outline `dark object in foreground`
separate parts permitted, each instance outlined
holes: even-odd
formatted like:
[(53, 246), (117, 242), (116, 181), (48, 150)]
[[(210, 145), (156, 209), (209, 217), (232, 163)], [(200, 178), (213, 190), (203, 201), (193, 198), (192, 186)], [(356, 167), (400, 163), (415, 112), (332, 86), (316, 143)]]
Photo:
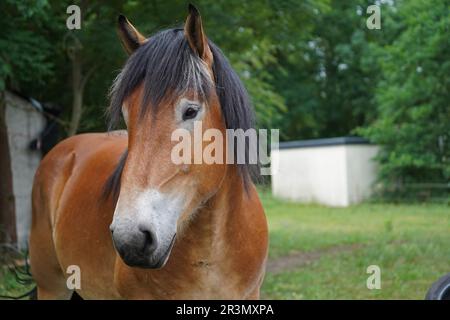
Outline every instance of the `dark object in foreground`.
[(433, 284), (429, 290), (428, 291), (425, 298), (427, 300), (450, 300), (450, 272), (439, 279), (435, 282)]

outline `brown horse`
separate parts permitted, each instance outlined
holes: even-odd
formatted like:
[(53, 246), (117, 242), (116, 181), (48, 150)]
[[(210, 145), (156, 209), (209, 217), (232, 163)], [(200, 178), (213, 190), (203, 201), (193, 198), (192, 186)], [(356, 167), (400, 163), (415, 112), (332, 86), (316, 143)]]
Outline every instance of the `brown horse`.
[(119, 36), (130, 57), (112, 86), (110, 112), (112, 122), (118, 122), (122, 113), (128, 131), (77, 135), (58, 144), (43, 160), (36, 174), (33, 189), (33, 219), (30, 240), (30, 260), (40, 299), (67, 299), (74, 291), (67, 284), (72, 265), (79, 267), (81, 282), (76, 291), (83, 299), (257, 299), (264, 275), (268, 243), (267, 225), (264, 212), (250, 177), (249, 165), (225, 164), (174, 164), (171, 160), (171, 151), (175, 143), (171, 138), (172, 132), (179, 128), (192, 129), (194, 121), (201, 121), (203, 130), (214, 128), (224, 134), (227, 129), (249, 129), (252, 123), (252, 109), (244, 87), (221, 52), (205, 35), (199, 12), (191, 5), (184, 29), (168, 29), (146, 39), (123, 16), (119, 17)]

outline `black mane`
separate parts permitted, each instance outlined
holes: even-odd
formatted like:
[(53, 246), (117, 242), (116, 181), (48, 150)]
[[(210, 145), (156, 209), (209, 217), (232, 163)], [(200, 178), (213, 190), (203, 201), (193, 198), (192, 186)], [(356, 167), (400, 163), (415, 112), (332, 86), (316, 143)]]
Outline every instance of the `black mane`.
[[(241, 129), (246, 130), (254, 127), (254, 112), (247, 91), (238, 76), (221, 51), (212, 41), (208, 40), (209, 45), (213, 55), (213, 64), (214, 84), (209, 78), (198, 66), (202, 63), (198, 55), (192, 51), (182, 29), (177, 28), (161, 31), (151, 37), (129, 57), (123, 69), (114, 82), (110, 92), (110, 106), (108, 110), (110, 130), (116, 127), (121, 118), (122, 106), (125, 101), (139, 85), (143, 84), (143, 98), (141, 104), (141, 114), (145, 114), (150, 108), (157, 109), (163, 99), (176, 99), (188, 89), (198, 93), (200, 99), (208, 99), (211, 90), (215, 90), (220, 102), (227, 129)], [(120, 187), (120, 178), (126, 158), (126, 152), (121, 158), (115, 170), (107, 181), (104, 190), (105, 198), (111, 194), (117, 198)], [(256, 174), (255, 166), (247, 164), (239, 165), (239, 171), (246, 187)]]

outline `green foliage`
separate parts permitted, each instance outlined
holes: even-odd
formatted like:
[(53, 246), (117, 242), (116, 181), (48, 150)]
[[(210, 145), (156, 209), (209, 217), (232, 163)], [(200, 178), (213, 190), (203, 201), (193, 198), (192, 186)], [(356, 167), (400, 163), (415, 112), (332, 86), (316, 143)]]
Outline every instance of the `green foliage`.
[[(105, 130), (104, 110), (108, 102), (106, 96), (109, 87), (127, 57), (121, 47), (115, 31), (117, 14), (125, 13), (144, 35), (150, 35), (160, 29), (183, 24), (187, 14), (185, 1), (101, 1), (95, 2), (75, 1), (81, 7), (82, 17), (82, 30), (67, 30), (65, 23), (67, 16), (66, 9), (73, 1), (52, 1), (48, 2), (26, 3), (19, 5), (12, 1), (7, 1), (8, 6), (1, 10), (17, 16), (16, 11), (20, 11), (25, 18), (21, 20), (5, 20), (7, 25), (2, 29), (15, 38), (3, 37), (0, 45), (7, 47), (16, 46), (17, 50), (11, 52), (15, 58), (4, 57), (4, 60), (15, 61), (20, 68), (12, 69), (13, 64), (2, 64), (1, 72), (6, 76), (14, 76), (23, 91), (43, 101), (53, 101), (65, 106), (65, 118), (70, 117), (71, 96), (71, 63), (68, 57), (68, 51), (76, 44), (81, 46), (83, 75), (89, 73), (94, 69), (88, 81), (84, 96), (84, 108), (80, 131)], [(258, 117), (258, 125), (262, 127), (273, 127), (280, 122), (286, 110), (285, 100), (273, 83), (274, 76), (270, 67), (275, 68), (280, 64), (277, 53), (290, 47), (289, 42), (307, 38), (317, 12), (326, 8), (328, 0), (298, 2), (289, 0), (260, 2), (259, 1), (198, 1), (197, 5), (203, 13), (203, 18), (207, 34), (224, 52), (245, 83), (252, 97)], [(24, 31), (29, 40), (21, 41), (17, 40)], [(27, 32), (30, 21), (37, 26), (31, 31)], [(45, 32), (35, 30), (40, 26)], [(26, 50), (31, 46), (35, 51)]]
[(289, 111), (282, 117), (278, 124), (282, 128), (281, 133), (283, 138), (287, 140), (297, 139), (320, 138), (349, 135), (355, 127), (365, 125), (375, 117), (376, 109), (373, 99), (373, 87), (378, 76), (378, 72), (370, 46), (374, 42), (381, 41), (383, 35), (377, 30), (370, 30), (366, 28), (366, 9), (373, 1), (358, 0), (346, 1), (335, 1), (331, 0), (328, 7), (324, 7), (314, 16), (307, 38), (299, 37), (290, 42), (288, 48), (278, 53), (282, 72), (275, 72), (273, 83), (277, 90), (285, 99)]
[(18, 89), (21, 83), (32, 83), (43, 86), (45, 77), (51, 74), (53, 65), (49, 59), (52, 48), (49, 41), (41, 30), (48, 20), (46, 12), (49, 8), (48, 2), (44, 0), (32, 1), (23, 1), (5, 0), (0, 2), (0, 12), (9, 14), (0, 18), (0, 91), (5, 89), (8, 80), (11, 88)]
[(388, 11), (384, 18), (389, 29), (385, 31), (396, 35), (391, 43), (378, 45), (375, 50), (382, 75), (375, 88), (375, 99), (378, 110), (378, 118), (366, 128), (357, 130), (374, 142), (384, 147), (378, 158), (380, 165), (380, 178), (386, 190), (400, 192), (412, 192), (413, 197), (418, 195), (407, 186), (416, 183), (440, 183), (445, 188), (440, 191), (448, 194), (444, 184), (450, 180), (450, 57), (449, 27), (450, 23), (449, 2), (413, 0), (400, 2), (397, 9)]

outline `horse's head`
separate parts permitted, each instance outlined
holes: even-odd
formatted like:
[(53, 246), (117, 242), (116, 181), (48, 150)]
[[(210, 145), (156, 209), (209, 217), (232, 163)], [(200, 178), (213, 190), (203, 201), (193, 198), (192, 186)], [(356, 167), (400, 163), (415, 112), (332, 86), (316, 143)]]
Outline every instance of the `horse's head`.
[[(239, 79), (219, 50), (205, 35), (199, 13), (193, 6), (189, 6), (190, 11), (183, 29), (171, 29), (160, 32), (147, 39), (136, 30), (124, 16), (119, 17), (119, 35), (126, 50), (130, 56), (124, 68), (113, 85), (111, 97), (110, 113), (113, 121), (123, 115), (128, 131), (128, 148), (110, 179), (110, 187), (117, 190), (118, 198), (111, 229), (115, 246), (122, 259), (129, 265), (150, 268), (160, 268), (165, 264), (169, 256), (177, 234), (192, 218), (198, 208), (218, 191), (229, 167), (225, 164), (225, 138), (220, 144), (223, 151), (223, 162), (214, 164), (194, 163), (195, 149), (196, 141), (205, 147), (208, 143), (202, 142), (202, 136), (191, 135), (191, 164), (173, 162), (171, 157), (174, 147), (180, 141), (173, 141), (173, 133), (180, 128), (192, 133), (196, 122), (202, 122), (202, 133), (213, 128), (221, 133), (223, 138), (227, 128), (241, 128), (245, 130), (251, 127), (252, 113), (246, 92)], [(248, 171), (239, 169), (244, 179), (248, 179)]]

